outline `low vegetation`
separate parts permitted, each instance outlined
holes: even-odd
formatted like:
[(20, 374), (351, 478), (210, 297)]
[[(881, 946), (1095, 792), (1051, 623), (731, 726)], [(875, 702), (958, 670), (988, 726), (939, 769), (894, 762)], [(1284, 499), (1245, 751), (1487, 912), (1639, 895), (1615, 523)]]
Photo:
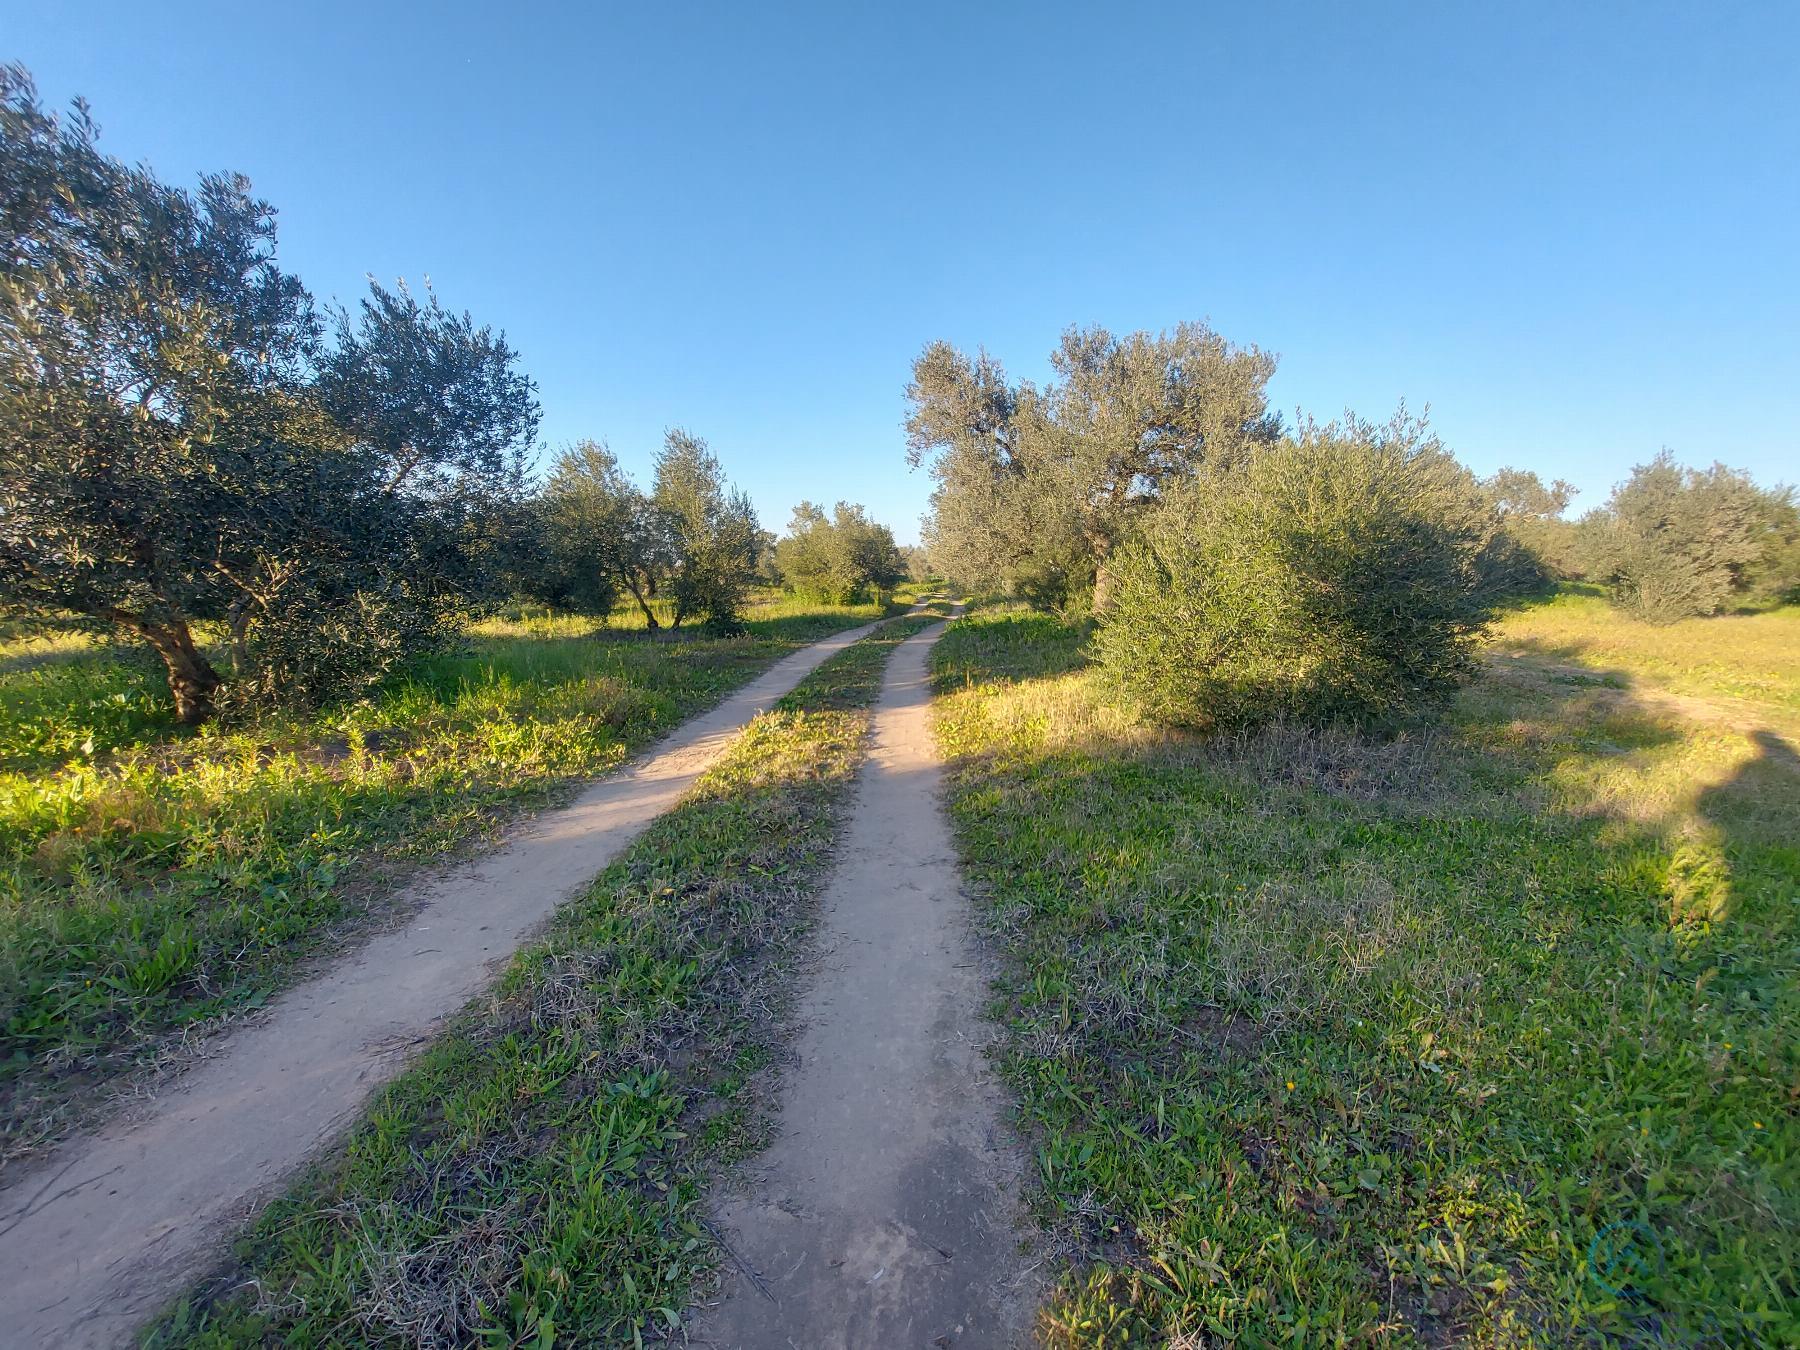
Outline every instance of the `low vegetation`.
[(186, 733), (177, 728), (153, 664), (78, 633), (14, 638), (0, 653), (0, 1106), (1, 1162), (33, 1151), (109, 1078), (167, 1057), (187, 1031), (258, 1003), (308, 955), (332, 946), (379, 911), (405, 869), (493, 832), (519, 808), (548, 801), (568, 784), (612, 768), (636, 749), (805, 642), (881, 614), (877, 606), (829, 607), (778, 599), (750, 607), (745, 636), (671, 643), (628, 631), (636, 611), (621, 610), (610, 629), (592, 618), (519, 615), (479, 623), (460, 648), (422, 661), (369, 698), (320, 712)]
[(1312, 720), (1379, 719), (1411, 714), (1451, 693), (1472, 667), (1472, 648), (1498, 597), (1487, 565), (1497, 533), (1472, 479), (1420, 424), (1401, 418), (1383, 429), (1347, 421), (1249, 450), (1224, 483), (1213, 473), (1166, 492), (1130, 542), (1111, 554), (1112, 594), (1096, 636), (1095, 651), (1113, 686), (1137, 708), (1168, 723), (1207, 727), (1247, 726), (1277, 718)]
[(803, 934), (840, 824), (886, 660), (894, 645), (932, 619), (897, 619), (832, 660), (751, 727), (681, 806), (660, 820), (556, 919), (548, 935), (516, 957), (494, 991), (377, 1100), (344, 1149), (272, 1206), (241, 1246), (240, 1265), (176, 1310), (150, 1339), (154, 1346), (397, 1344), (410, 1346), (618, 1344), (679, 1330), (681, 1313), (718, 1257), (699, 1206), (710, 1174), (754, 1148), (762, 1130), (750, 1079), (772, 1057), (785, 963)]
[(955, 625), (936, 650), (940, 741), (953, 760), (950, 807), (986, 925), (1011, 964), (999, 987), (1004, 1069), (1037, 1160), (1036, 1211), (1070, 1256), (1043, 1323), (1050, 1344), (1788, 1344), (1800, 1337), (1800, 1127), (1793, 1090), (1800, 1067), (1799, 763), (1791, 737), (1747, 705), (1673, 708), (1651, 685), (1710, 693), (1731, 664), (1761, 672), (1765, 705), (1790, 708), (1800, 681), (1785, 634), (1793, 614), (1722, 618), (1666, 647), (1596, 599), (1576, 597), (1508, 616), (1489, 673), (1461, 693), (1442, 721), (1382, 738), (1284, 725), (1199, 739), (1135, 720), (1106, 697), (1082, 627), (1000, 608)]
[(1596, 586), (1571, 586), (1547, 601), (1518, 607), (1497, 624), (1491, 649), (1499, 660), (1515, 655), (1532, 658), (1539, 667), (1578, 666), (1596, 672), (1603, 679), (1640, 692), (1692, 697), (1706, 702), (1690, 710), (1697, 716), (1717, 715), (1722, 705), (1729, 720), (1744, 725), (1765, 724), (1800, 735), (1800, 605), (1732, 616), (1725, 622), (1696, 617), (1670, 624), (1653, 624), (1621, 614)]

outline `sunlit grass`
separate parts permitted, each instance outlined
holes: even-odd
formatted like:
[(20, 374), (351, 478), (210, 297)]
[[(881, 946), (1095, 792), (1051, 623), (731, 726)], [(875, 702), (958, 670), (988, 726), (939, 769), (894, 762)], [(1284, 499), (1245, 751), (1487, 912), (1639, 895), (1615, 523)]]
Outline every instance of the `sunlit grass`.
[(752, 1075), (776, 1056), (778, 1027), (771, 1017), (842, 822), (883, 670), (893, 646), (929, 620), (901, 618), (833, 659), (753, 725), (689, 796), (556, 917), (547, 936), (514, 958), (492, 997), (479, 1000), (422, 1060), (383, 1092), (344, 1147), (277, 1201), (240, 1246), (241, 1264), (184, 1301), (150, 1336), (151, 1346), (351, 1345), (631, 1345), (637, 1337), (680, 1336), (681, 1318), (717, 1251), (701, 1224), (700, 1200), (714, 1171), (753, 1149), (762, 1131)]
[[(17, 663), (0, 674), (0, 1163), (26, 1153), (54, 1133), (97, 1083), (158, 1054), (170, 1033), (259, 1001), (307, 954), (337, 939), (380, 905), (405, 867), (492, 832), (520, 807), (545, 802), (568, 785), (612, 768), (633, 751), (805, 642), (875, 616), (872, 607), (834, 609), (773, 598), (753, 605), (744, 637), (655, 639), (627, 627), (565, 616), (521, 615), (477, 625), (461, 648), (427, 659), (368, 699), (318, 713), (185, 733), (172, 725), (160, 673), (137, 651), (63, 635), (60, 660)], [(2, 656), (29, 655), (29, 641), (13, 637)]]
[(1650, 625), (1624, 614), (1598, 595), (1570, 590), (1548, 602), (1527, 605), (1503, 616), (1497, 625), (1492, 646), (1499, 653), (1519, 653), (1611, 672), (1640, 686), (1681, 695), (1738, 700), (1791, 726), (1800, 724), (1800, 607), (1691, 619), (1668, 625)]
[[(1697, 720), (1633, 700), (1633, 687), (1721, 691), (1719, 669), (1771, 666), (1782, 697), (1781, 614), (1710, 621), (1709, 642), (1662, 651), (1609, 610), (1562, 602), (1508, 619), (1507, 634), (1577, 631), (1617, 677), (1545, 680), (1540, 662), (1504, 662), (1440, 721), (1388, 738), (1288, 729), (1213, 741), (1163, 736), (1110, 707), (1081, 657), (1081, 634), (1046, 619), (996, 611), (956, 627), (938, 648), (939, 737), (955, 759), (950, 800), (965, 859), (1011, 969), (1002, 989), (1009, 1033), (1003, 1060), (1038, 1159), (1038, 1214), (1080, 1254), (1050, 1303), (1045, 1330), (1052, 1344), (1214, 1343), (1781, 1344), (1800, 1338), (1800, 1132), (1794, 1100), (1800, 1028), (1800, 763), (1778, 726)], [(1621, 1241), (1642, 1261), (1635, 1272), (1610, 1256)]]

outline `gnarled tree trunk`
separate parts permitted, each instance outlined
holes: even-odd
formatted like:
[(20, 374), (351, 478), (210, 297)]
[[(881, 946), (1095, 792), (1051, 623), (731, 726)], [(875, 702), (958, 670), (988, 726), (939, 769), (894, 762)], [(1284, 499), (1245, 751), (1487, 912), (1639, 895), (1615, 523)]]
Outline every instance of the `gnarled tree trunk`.
[(185, 624), (149, 631), (146, 635), (164, 661), (176, 707), (177, 720), (183, 725), (194, 726), (208, 720), (215, 710), (216, 691), (223, 681), (196, 646)]
[(656, 631), (661, 627), (659, 622), (647, 601), (642, 579), (636, 572), (629, 570), (623, 574), (623, 578), (646, 619), (647, 629), (652, 632)]
[(152, 646), (165, 665), (179, 724), (197, 726), (209, 719), (215, 711), (217, 689), (224, 682), (194, 642), (185, 619), (177, 618), (165, 623), (153, 623), (133, 613), (115, 610), (108, 616), (115, 622), (139, 635)]

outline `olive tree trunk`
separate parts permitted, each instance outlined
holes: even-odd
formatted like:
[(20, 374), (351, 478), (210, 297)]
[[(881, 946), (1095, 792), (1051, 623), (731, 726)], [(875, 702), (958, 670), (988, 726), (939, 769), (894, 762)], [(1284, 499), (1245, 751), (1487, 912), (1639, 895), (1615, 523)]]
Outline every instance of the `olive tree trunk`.
[(215, 711), (217, 691), (223, 680), (194, 642), (190, 629), (185, 620), (178, 618), (165, 623), (152, 623), (134, 614), (114, 610), (109, 617), (147, 641), (165, 665), (178, 723), (188, 726), (198, 725), (209, 719)]

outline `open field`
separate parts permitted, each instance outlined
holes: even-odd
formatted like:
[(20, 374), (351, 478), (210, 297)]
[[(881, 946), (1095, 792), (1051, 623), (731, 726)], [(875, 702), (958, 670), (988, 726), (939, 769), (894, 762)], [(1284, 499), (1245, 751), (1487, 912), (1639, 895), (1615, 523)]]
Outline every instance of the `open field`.
[(766, 1126), (751, 1082), (774, 1055), (786, 965), (802, 936), (842, 818), (884, 666), (895, 644), (930, 620), (901, 618), (827, 663), (750, 729), (693, 793), (559, 914), (548, 935), (512, 961), (495, 990), (379, 1098), (346, 1147), (274, 1205), (242, 1245), (241, 1264), (175, 1311), (152, 1340), (157, 1345), (332, 1344), (627, 1343), (640, 1333), (672, 1330), (715, 1258), (699, 1206), (709, 1175), (758, 1146)]
[(1800, 733), (1800, 607), (1790, 606), (1752, 614), (1690, 619), (1667, 625), (1650, 625), (1621, 613), (1593, 588), (1569, 586), (1550, 602), (1523, 605), (1502, 617), (1491, 647), (1498, 658), (1524, 656), (1549, 665), (1577, 665), (1604, 673), (1622, 687), (1710, 701), (1726, 716), (1747, 724), (1766, 723)]
[(260, 1002), (305, 960), (377, 916), (406, 870), (496, 832), (522, 807), (544, 803), (574, 783), (613, 768), (644, 744), (807, 641), (878, 616), (876, 606), (820, 608), (777, 598), (751, 607), (747, 637), (651, 641), (623, 610), (603, 632), (594, 620), (523, 615), (476, 624), (462, 650), (429, 659), (373, 699), (304, 717), (178, 734), (167, 721), (161, 673), (135, 654), (72, 635), (9, 639), (0, 658), (0, 1162), (18, 1160), (63, 1128), (107, 1080), (175, 1053), (184, 1032)]
[[(1386, 738), (1284, 729), (1205, 742), (1152, 733), (1108, 705), (1074, 628), (999, 608), (955, 626), (937, 649), (940, 743), (954, 759), (950, 807), (989, 928), (1010, 965), (997, 1005), (1008, 1029), (1002, 1062), (1037, 1157), (1036, 1209), (1071, 1259), (1044, 1317), (1051, 1345), (1149, 1343), (1779, 1344), (1800, 1338), (1800, 908), (1800, 763), (1786, 716), (1800, 694), (1792, 611), (1644, 630), (1577, 596), (1513, 614), (1500, 628), (1492, 673), (1462, 695), (1445, 723)], [(1683, 715), (1657, 689), (1685, 697), (1729, 695), (1718, 716)]]

